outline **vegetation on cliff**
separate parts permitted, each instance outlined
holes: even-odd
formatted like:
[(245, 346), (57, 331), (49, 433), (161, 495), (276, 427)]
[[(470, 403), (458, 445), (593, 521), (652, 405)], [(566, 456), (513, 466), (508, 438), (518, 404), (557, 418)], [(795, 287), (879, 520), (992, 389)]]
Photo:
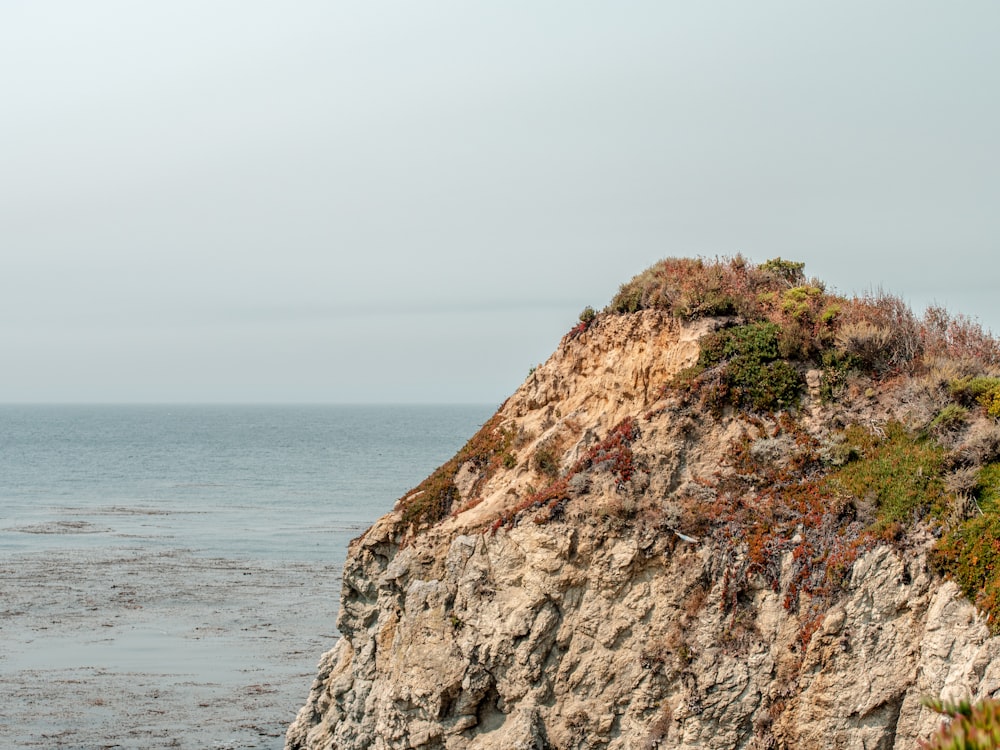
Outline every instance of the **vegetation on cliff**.
[[(703, 514), (702, 525), (732, 530), (734, 523), (748, 533), (746, 567), (750, 573), (776, 568), (782, 554), (792, 548), (794, 561), (809, 560), (812, 571), (798, 571), (794, 585), (825, 594), (861, 549), (879, 540), (901, 541), (920, 524), (939, 538), (933, 557), (940, 572), (953, 578), (990, 618), (994, 629), (1000, 628), (1000, 447), (1000, 343), (974, 321), (933, 307), (920, 319), (900, 299), (882, 291), (849, 298), (827, 291), (822, 281), (804, 278), (804, 264), (777, 259), (756, 266), (739, 257), (725, 262), (668, 258), (623, 285), (604, 314), (625, 314), (643, 309), (663, 309), (682, 321), (708, 316), (724, 318), (720, 329), (702, 339), (700, 358), (667, 387), (717, 416), (728, 408), (767, 416), (786, 413), (771, 429), (770, 440), (790, 430), (798, 442), (791, 470), (740, 462), (731, 476), (715, 485), (721, 503)], [(819, 395), (843, 427), (835, 431), (826, 446), (812, 444), (794, 424), (808, 371), (819, 374)], [(879, 397), (911, 400), (904, 425), (890, 417), (893, 408), (877, 405)], [(751, 455), (746, 444), (734, 446), (736, 457)], [(794, 547), (788, 540), (796, 528), (803, 539)], [(753, 506), (747, 518), (739, 519), (741, 505)], [(756, 440), (768, 437), (766, 428), (757, 430)]]
[[(346, 566), (340, 625), (347, 642), (331, 655), (295, 734), (325, 748), (342, 736), (368, 748), (377, 738), (424, 747), (737, 747), (894, 746), (930, 736), (940, 719), (919, 704), (923, 694), (984, 695), (996, 681), (998, 642), (940, 575), (949, 577), (1000, 628), (1000, 343), (973, 321), (935, 308), (918, 317), (900, 299), (881, 291), (848, 297), (830, 291), (798, 262), (777, 259), (757, 265), (737, 257), (730, 260), (667, 259), (625, 283), (605, 310), (585, 309), (553, 354), (454, 457), (398, 502), (394, 512), (359, 539)], [(953, 721), (927, 747), (979, 747), (966, 741), (995, 719), (994, 707), (969, 703), (937, 706)]]
[[(804, 264), (777, 258), (758, 265), (739, 257), (724, 260), (666, 259), (626, 282), (602, 313), (587, 307), (562, 343), (567, 347), (605, 318), (658, 309), (685, 325), (703, 317), (716, 320), (715, 329), (701, 338), (698, 360), (662, 386), (664, 409), (721, 419), (737, 415), (744, 428), (729, 450), (729, 465), (700, 480), (711, 501), (702, 496), (685, 503), (683, 534), (740, 541), (725, 576), (733, 605), (751, 579), (763, 575), (776, 586), (783, 556), (791, 552), (794, 570), (785, 605), (820, 613), (849, 575), (852, 560), (879, 541), (905, 545), (922, 532), (937, 537), (933, 558), (939, 572), (952, 578), (1000, 628), (1000, 426), (1000, 343), (974, 321), (934, 307), (918, 318), (900, 298), (881, 291), (848, 297), (827, 290), (822, 281), (805, 277)], [(537, 446), (527, 466), (541, 481), (495, 519), (492, 529), (518, 522), (526, 513), (538, 524), (562, 517), (565, 508), (602, 472), (619, 494), (638, 496), (633, 474), (643, 461), (631, 451), (642, 430), (637, 415), (612, 429), (568, 464), (550, 443)], [(455, 481), (464, 467), (476, 477), (469, 505), (494, 472), (520, 465), (519, 438), (495, 416), (458, 454), (400, 501), (401, 518), (414, 529), (426, 528), (458, 510), (461, 496)], [(809, 392), (826, 407), (831, 426), (820, 441), (803, 428), (803, 400)], [(779, 459), (760, 447), (768, 443), (784, 445)], [(657, 512), (646, 503), (646, 521)], [(626, 507), (643, 508), (641, 497)]]
[(512, 457), (511, 450), (515, 436), (501, 426), (499, 416), (495, 414), (459, 451), (454, 457), (437, 469), (419, 485), (402, 498), (399, 504), (403, 523), (419, 528), (436, 523), (448, 516), (456, 506), (460, 496), (455, 480), (460, 470), (465, 466), (476, 475), (474, 490), (487, 481), (501, 465), (510, 464)]
[(928, 701), (927, 705), (933, 710), (950, 720), (928, 741), (920, 743), (921, 750), (994, 750), (1000, 746), (1000, 701), (989, 699), (973, 704), (966, 700), (955, 703), (946, 703), (938, 701)]

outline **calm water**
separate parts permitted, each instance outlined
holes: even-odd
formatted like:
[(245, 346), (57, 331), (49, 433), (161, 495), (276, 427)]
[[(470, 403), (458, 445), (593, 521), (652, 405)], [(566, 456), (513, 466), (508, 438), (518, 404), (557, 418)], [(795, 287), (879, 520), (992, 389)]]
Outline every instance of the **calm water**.
[(283, 729), (305, 699), (318, 656), (334, 642), (340, 570), (348, 542), (458, 448), (489, 417), (493, 407), (195, 406), (0, 406), (0, 696), (0, 746), (101, 747), (280, 748)]

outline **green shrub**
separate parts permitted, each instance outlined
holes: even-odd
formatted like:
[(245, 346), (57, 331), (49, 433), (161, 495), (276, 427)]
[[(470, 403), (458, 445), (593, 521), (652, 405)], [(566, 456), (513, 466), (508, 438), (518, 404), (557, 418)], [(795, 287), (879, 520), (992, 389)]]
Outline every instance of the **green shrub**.
[(947, 404), (935, 417), (928, 426), (933, 431), (947, 431), (956, 429), (965, 423), (968, 413), (968, 409), (957, 404)]
[(737, 357), (727, 367), (725, 379), (730, 391), (732, 401), (735, 405), (747, 407), (756, 411), (766, 411), (793, 406), (798, 401), (802, 386), (802, 378), (797, 369), (785, 360), (779, 360), (764, 363), (747, 357)]
[(712, 367), (724, 361), (737, 357), (745, 357), (765, 361), (777, 359), (779, 355), (778, 346), (780, 327), (773, 323), (757, 323), (724, 329), (706, 336), (703, 341), (698, 363), (706, 367)]
[(995, 619), (1000, 613), (1000, 599), (997, 594), (1000, 583), (1000, 552), (997, 548), (1000, 537), (1000, 514), (992, 511), (974, 517), (948, 532), (935, 547), (932, 560), (936, 568), (953, 579), (969, 599), (982, 611), (991, 615), (991, 628), (995, 633), (1000, 625)]
[(931, 560), (938, 571), (954, 579), (964, 593), (982, 611), (991, 615), (991, 628), (995, 634), (1000, 628), (1000, 463), (991, 463), (980, 469), (974, 493), (980, 512), (950, 529), (939, 541), (933, 551)]
[(596, 313), (593, 307), (587, 305), (579, 315), (579, 321), (585, 325), (589, 325), (596, 317)]
[(995, 419), (1000, 419), (1000, 389), (989, 394), (985, 394), (981, 399), (981, 402), (985, 409), (987, 414)]
[(955, 398), (968, 402), (973, 402), (1000, 389), (1000, 378), (983, 376), (975, 377), (970, 376), (954, 380), (950, 385), (950, 391)]
[[(841, 354), (854, 356), (853, 367), (876, 377), (912, 372), (928, 357), (949, 357), (953, 359), (974, 359), (990, 366), (1000, 365), (1000, 342), (974, 322), (962, 317), (953, 317), (934, 307), (919, 321), (902, 299), (878, 289), (850, 299), (828, 293), (820, 282), (806, 280), (803, 263), (774, 258), (756, 266), (738, 255), (731, 259), (668, 258), (655, 264), (621, 286), (606, 310), (615, 313), (631, 313), (645, 309), (663, 310), (682, 321), (709, 316), (739, 317), (745, 323), (768, 321), (782, 326), (781, 353), (785, 359), (815, 359), (835, 345)], [(993, 417), (1000, 420), (1000, 390), (991, 389), (979, 403)]]
[(791, 317), (799, 319), (811, 317), (812, 309), (815, 300), (823, 296), (823, 290), (816, 286), (798, 286), (786, 291), (782, 298), (782, 311)]
[(853, 355), (835, 350), (828, 350), (823, 352), (821, 359), (822, 367), (822, 372), (820, 384), (820, 398), (825, 402), (831, 402), (840, 396), (846, 386), (850, 373), (857, 369), (856, 359)]
[(695, 386), (706, 369), (704, 365), (697, 363), (689, 367), (683, 369), (670, 378), (665, 389), (675, 388), (683, 391), (690, 390)]
[(996, 419), (1000, 419), (1000, 378), (982, 376), (984, 377), (967, 377), (956, 380), (951, 383), (950, 388), (952, 395), (962, 403), (968, 405), (978, 404), (983, 407), (988, 415)]
[(802, 390), (802, 377), (796, 368), (780, 358), (779, 343), (781, 328), (773, 323), (757, 323), (722, 330), (704, 338), (697, 366), (704, 370), (725, 363), (722, 379), (729, 399), (734, 405), (758, 411), (765, 411), (795, 405)]
[(664, 298), (664, 291), (667, 260), (645, 270), (626, 283), (621, 284), (618, 292), (608, 307), (609, 311), (620, 313), (634, 313), (641, 309), (661, 307), (669, 309), (669, 300)]
[(532, 459), (532, 464), (536, 471), (551, 478), (555, 478), (558, 474), (559, 466), (559, 462), (558, 457), (552, 447), (548, 445), (542, 445), (537, 448)]
[(920, 750), (995, 750), (1000, 747), (1000, 702), (990, 698), (973, 704), (966, 700), (956, 703), (946, 703), (939, 701), (928, 700), (923, 703), (938, 713), (951, 719), (950, 723), (943, 724), (928, 741), (920, 741)]
[[(962, 523), (967, 524), (976, 520), (993, 516), (1000, 516), (1000, 463), (994, 462), (982, 466), (978, 469), (970, 469), (974, 475), (971, 487), (967, 486), (961, 491), (963, 495), (970, 495), (974, 502), (975, 510), (971, 511), (971, 518), (967, 519)], [(949, 530), (949, 534), (958, 531), (958, 525)], [(996, 545), (1000, 550), (1000, 538), (997, 538)]]
[(618, 292), (610, 304), (608, 309), (613, 312), (620, 313), (634, 313), (643, 308), (643, 289), (640, 283), (634, 280), (626, 284), (621, 285)]
[(778, 277), (790, 284), (792, 284), (802, 281), (804, 277), (804, 263), (784, 260), (779, 257), (767, 261), (760, 265), (760, 270)]
[(834, 302), (827, 305), (820, 316), (820, 322), (826, 325), (832, 325), (837, 319), (841, 313), (841, 305), (835, 302)]
[(846, 433), (848, 445), (856, 450), (860, 458), (843, 466), (827, 478), (827, 487), (858, 499), (875, 503), (879, 528), (886, 529), (895, 523), (905, 523), (925, 516), (929, 513), (938, 514), (943, 512), (946, 502), (943, 480), (944, 449), (932, 440), (911, 434), (899, 422), (886, 425), (884, 438), (874, 435), (856, 426), (849, 427)]
[(1000, 512), (1000, 463), (995, 462), (984, 465), (980, 470), (976, 487), (976, 496), (980, 506), (985, 511)]

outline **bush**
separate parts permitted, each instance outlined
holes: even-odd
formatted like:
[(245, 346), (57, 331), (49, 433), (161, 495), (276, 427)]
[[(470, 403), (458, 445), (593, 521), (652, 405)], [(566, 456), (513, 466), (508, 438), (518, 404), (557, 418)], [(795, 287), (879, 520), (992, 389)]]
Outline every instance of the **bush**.
[(951, 393), (955, 398), (967, 402), (973, 402), (1000, 389), (1000, 378), (990, 377), (970, 377), (957, 378), (949, 386)]
[(1000, 463), (995, 462), (983, 466), (977, 479), (976, 492), (981, 507), (985, 510), (996, 513), (1000, 513)]
[(953, 579), (969, 599), (982, 611), (991, 615), (991, 628), (995, 634), (999, 625), (995, 618), (1000, 612), (1000, 601), (998, 597), (1000, 582), (1000, 552), (997, 548), (997, 542), (1000, 538), (1000, 516), (994, 511), (971, 518), (944, 536), (936, 547), (932, 559), (936, 568)]
[[(941, 308), (931, 307), (919, 321), (901, 298), (879, 290), (849, 299), (827, 293), (821, 282), (805, 279), (803, 263), (777, 258), (755, 265), (740, 256), (729, 259), (668, 258), (654, 265), (622, 285), (606, 310), (616, 313), (631, 313), (645, 309), (660, 309), (683, 321), (708, 316), (740, 317), (744, 323), (768, 321), (782, 326), (781, 350), (784, 358), (818, 360), (822, 354), (835, 346), (840, 354), (854, 356), (854, 367), (878, 376), (912, 371), (926, 360), (945, 358), (974, 362), (987, 367), (1000, 367), (1000, 342), (979, 324), (963, 316), (951, 316)], [(1000, 394), (986, 407), (995, 418), (1000, 418)]]
[(938, 570), (954, 579), (964, 593), (982, 611), (990, 614), (990, 625), (995, 634), (1000, 628), (1000, 463), (991, 463), (980, 469), (973, 491), (980, 513), (950, 529), (940, 540), (933, 550), (932, 561)]
[(968, 410), (965, 408), (956, 404), (949, 404), (940, 411), (930, 423), (929, 429), (933, 431), (943, 431), (945, 432), (958, 429), (964, 424), (968, 415)]
[(1000, 419), (1000, 389), (984, 395), (980, 400), (985, 409), (987, 414), (995, 419)]
[(757, 323), (726, 329), (704, 338), (697, 366), (703, 370), (725, 363), (722, 375), (722, 382), (730, 401), (734, 405), (758, 411), (765, 411), (795, 405), (802, 390), (802, 377), (796, 368), (780, 358), (779, 345), (780, 327), (773, 323)]
[(547, 444), (538, 447), (533, 455), (532, 464), (536, 471), (551, 478), (555, 478), (558, 474), (559, 466), (559, 460), (552, 446)]
[(962, 442), (955, 450), (950, 458), (951, 462), (957, 465), (962, 464), (978, 467), (997, 460), (1000, 456), (1000, 426), (988, 420), (972, 421)]
[(861, 368), (870, 371), (879, 372), (887, 369), (890, 355), (888, 350), (891, 334), (887, 328), (876, 326), (866, 320), (843, 325), (837, 332), (835, 340), (839, 351), (854, 358)]
[(762, 361), (769, 361), (779, 358), (778, 342), (780, 329), (775, 323), (759, 323), (725, 329), (704, 337), (698, 363), (706, 367), (712, 367), (726, 360), (738, 357), (744, 357)]
[(816, 343), (810, 327), (796, 320), (792, 320), (781, 327), (778, 344), (779, 348), (779, 353), (782, 358), (794, 360), (806, 360), (812, 357)]
[(836, 334), (837, 345), (840, 350), (855, 355), (863, 368), (879, 375), (894, 371), (902, 371), (921, 359), (923, 348), (921, 328), (909, 307), (899, 298), (880, 290), (845, 302), (838, 317), (839, 327)]
[(929, 513), (940, 514), (946, 508), (943, 478), (944, 449), (932, 440), (911, 434), (899, 422), (886, 425), (884, 437), (876, 436), (857, 426), (850, 427), (846, 432), (848, 445), (855, 449), (861, 458), (847, 464), (829, 476), (826, 483), (830, 488), (864, 501), (875, 502), (880, 528), (887, 529), (894, 523), (905, 523), (925, 516)]
[(940, 307), (928, 307), (921, 322), (921, 332), (928, 357), (939, 357), (960, 360), (971, 360), (987, 366), (1000, 366), (1000, 343), (978, 323), (963, 315), (952, 315)]
[(819, 286), (805, 285), (787, 290), (782, 297), (782, 310), (785, 314), (797, 319), (812, 317), (815, 300), (822, 299), (823, 291)]
[(1000, 702), (993, 699), (987, 699), (973, 704), (966, 700), (958, 703), (947, 703), (931, 700), (925, 701), (925, 705), (938, 713), (951, 719), (950, 723), (943, 724), (928, 741), (920, 741), (921, 750), (994, 750), (1000, 747)]
[(983, 407), (988, 415), (996, 419), (1000, 419), (1000, 378), (992, 377), (966, 377), (953, 381), (950, 385), (950, 390), (953, 396), (961, 402), (968, 405), (972, 405), (977, 403)]
[[(856, 319), (863, 319), (858, 302), (851, 303), (844, 298), (826, 293), (822, 283), (815, 280), (805, 281), (804, 264), (777, 258), (756, 266), (737, 256), (731, 260), (667, 259), (644, 271), (622, 286), (607, 309), (611, 312), (630, 313), (645, 309), (661, 309), (682, 320), (713, 316), (738, 317), (741, 323), (770, 322), (781, 327), (781, 355), (788, 359), (814, 359), (832, 344), (835, 331), (847, 311), (854, 310)], [(867, 297), (864, 303), (880, 311), (880, 326), (904, 314), (884, 297)]]
[(766, 315), (760, 298), (768, 292), (784, 291), (788, 286), (783, 277), (761, 270), (737, 255), (733, 259), (708, 261), (701, 259), (669, 258), (649, 268), (621, 286), (608, 308), (610, 312), (631, 313), (643, 309), (662, 309), (680, 319), (686, 320), (703, 317), (741, 315), (748, 319), (759, 320)]
[(769, 411), (779, 408), (787, 408), (797, 404), (802, 388), (802, 378), (797, 369), (785, 360), (779, 360), (765, 363), (742, 357), (733, 360), (727, 368), (726, 381), (729, 387), (733, 403), (738, 406), (744, 406), (756, 411)]
[(857, 360), (853, 355), (832, 350), (828, 350), (823, 353), (821, 360), (822, 364), (822, 372), (820, 384), (820, 398), (825, 402), (833, 401), (843, 392), (851, 372), (857, 369)]
[(766, 273), (771, 274), (783, 280), (789, 284), (799, 283), (804, 277), (804, 263), (784, 260), (778, 257), (767, 261), (760, 266), (760, 270)]

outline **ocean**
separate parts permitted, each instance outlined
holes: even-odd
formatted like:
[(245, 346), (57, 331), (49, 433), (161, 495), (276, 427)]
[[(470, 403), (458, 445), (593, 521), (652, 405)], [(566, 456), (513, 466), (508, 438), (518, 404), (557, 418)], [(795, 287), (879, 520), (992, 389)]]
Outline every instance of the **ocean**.
[(0, 747), (121, 748), (215, 748), (275, 750), (282, 747), (284, 729), (306, 699), (318, 659), (335, 641), (341, 569), (348, 543), (458, 449), (495, 410), (489, 406), (19, 406), (0, 406)]

